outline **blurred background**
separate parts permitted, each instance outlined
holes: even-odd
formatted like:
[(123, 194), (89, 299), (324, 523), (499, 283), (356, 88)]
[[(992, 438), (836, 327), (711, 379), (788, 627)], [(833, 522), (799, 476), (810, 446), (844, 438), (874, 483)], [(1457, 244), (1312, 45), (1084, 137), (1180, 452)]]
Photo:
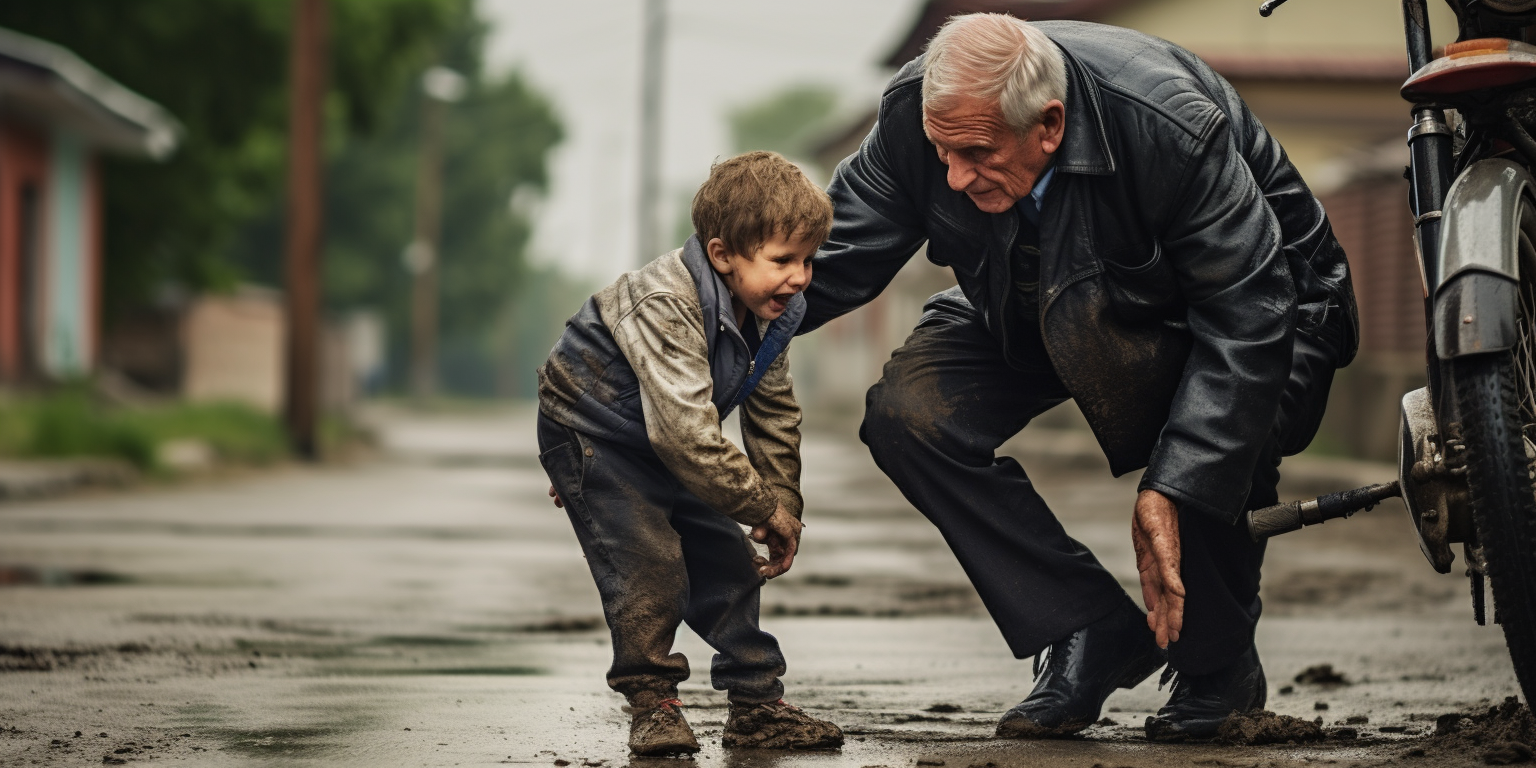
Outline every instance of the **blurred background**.
[[(549, 3), (530, 0), (148, 0), (108, 3), (60, 0), (0, 6), (0, 456), (115, 455), (144, 468), (323, 454), (356, 438), (356, 408), (365, 401), (436, 404), (532, 398), (538, 367), (565, 320), (590, 292), (689, 236), (688, 201), (713, 161), (750, 148), (781, 151), (823, 184), (869, 129), (884, 81), (952, 14), (996, 10), (1031, 19), (1080, 19), (1130, 27), (1186, 45), (1233, 82), (1323, 199), (1354, 268), (1364, 333), (1361, 358), (1340, 377), (1316, 452), (1381, 460), (1395, 454), (1396, 398), (1422, 376), (1421, 302), (1403, 179), (1407, 106), (1396, 93), (1407, 72), (1396, 0), (1296, 2), (1268, 20), (1235, 0), (785, 0), (774, 3), (636, 0)], [(925, 297), (953, 283), (948, 272), (916, 257), (879, 301), (795, 345), (797, 392), (811, 411), (855, 417), (887, 354), (906, 337)], [(1083, 428), (1069, 407), (1046, 418), (1060, 429)], [(1453, 29), (1447, 9), (1435, 5), (1437, 30)]]

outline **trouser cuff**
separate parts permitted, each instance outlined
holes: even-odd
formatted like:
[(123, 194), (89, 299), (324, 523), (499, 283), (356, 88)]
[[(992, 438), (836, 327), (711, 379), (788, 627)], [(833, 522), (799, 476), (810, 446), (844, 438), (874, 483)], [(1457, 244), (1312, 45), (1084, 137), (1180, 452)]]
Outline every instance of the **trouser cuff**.
[(633, 691), (625, 693), (629, 708), (636, 711), (654, 709), (660, 702), (670, 699), (678, 699), (678, 693), (675, 686)]

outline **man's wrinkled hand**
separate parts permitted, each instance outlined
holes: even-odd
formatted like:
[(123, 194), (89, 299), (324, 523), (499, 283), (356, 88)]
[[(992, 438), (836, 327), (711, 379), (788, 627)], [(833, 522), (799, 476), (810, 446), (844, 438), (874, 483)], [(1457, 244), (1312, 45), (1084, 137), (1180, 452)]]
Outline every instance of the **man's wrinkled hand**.
[(798, 549), (802, 526), (801, 522), (780, 504), (769, 518), (751, 529), (751, 537), (754, 541), (767, 544), (769, 551), (769, 557), (756, 556), (753, 560), (760, 574), (770, 580), (788, 571), (792, 565), (794, 557)]
[(1177, 507), (1172, 500), (1157, 491), (1144, 490), (1138, 496), (1133, 517), (1132, 536), (1138, 570), (1150, 629), (1156, 634), (1157, 646), (1166, 649), (1169, 643), (1179, 639), (1183, 621), (1185, 590), (1181, 577), (1181, 549)]
[(563, 502), (554, 486), (551, 485), (548, 490), (548, 494), (552, 499), (553, 504), (558, 508), (563, 508)]

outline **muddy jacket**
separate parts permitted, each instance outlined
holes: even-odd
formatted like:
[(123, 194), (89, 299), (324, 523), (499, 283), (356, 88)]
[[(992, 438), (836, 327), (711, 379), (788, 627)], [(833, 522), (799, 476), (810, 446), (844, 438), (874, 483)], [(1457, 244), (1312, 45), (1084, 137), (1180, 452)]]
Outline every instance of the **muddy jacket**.
[[(1054, 157), (1056, 173), (1040, 214), (1040, 331), (1052, 365), (1088, 420), (1116, 475), (1148, 466), (1142, 485), (1225, 519), (1235, 519), (1246, 497), (1252, 470), (1274, 424), (1297, 332), (1321, 338), (1343, 366), (1358, 347), (1356, 310), (1345, 257), (1319, 204), (1281, 149), (1228, 84), (1194, 55), (1165, 41), (1128, 30), (1076, 21), (1037, 23), (1063, 52), (1069, 79), (1064, 142)], [(1019, 231), (1017, 213), (987, 214), (946, 184), (946, 169), (923, 134), (921, 110), (922, 59), (898, 71), (883, 95), (876, 124), (858, 151), (840, 164), (829, 188), (836, 212), (831, 238), (816, 257), (804, 333), (873, 299), (926, 239), (930, 261), (952, 267), (965, 299), (980, 312), (1005, 351), (1010, 349), (1010, 259)]]
[[(707, 504), (746, 525), (766, 520), (780, 503), (797, 518), (801, 514), (799, 440), (800, 410), (794, 398), (785, 351), (806, 311), (803, 294), (794, 296), (782, 316), (768, 323), (748, 315), (757, 323), (761, 345), (753, 357), (732, 315), (729, 293), (694, 237), (684, 246), (623, 277), (594, 296), (571, 318), (545, 365), (538, 368), (540, 411), (560, 423), (590, 435), (640, 449), (652, 449), (684, 486)], [(740, 405), (745, 456), (723, 435), (721, 421)]]

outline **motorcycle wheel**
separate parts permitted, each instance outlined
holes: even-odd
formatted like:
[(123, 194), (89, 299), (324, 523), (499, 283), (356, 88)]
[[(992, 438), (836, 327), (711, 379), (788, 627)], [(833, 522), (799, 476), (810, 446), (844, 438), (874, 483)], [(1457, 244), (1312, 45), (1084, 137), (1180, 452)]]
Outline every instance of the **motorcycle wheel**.
[(1451, 376), (1461, 423), (1473, 520), (1493, 592), (1494, 604), (1525, 700), (1532, 701), (1536, 691), (1536, 472), (1526, 448), (1536, 436), (1536, 245), (1536, 208), (1524, 204), (1521, 216), (1519, 297), (1516, 322), (1519, 343), (1511, 351), (1458, 358), (1452, 361)]

